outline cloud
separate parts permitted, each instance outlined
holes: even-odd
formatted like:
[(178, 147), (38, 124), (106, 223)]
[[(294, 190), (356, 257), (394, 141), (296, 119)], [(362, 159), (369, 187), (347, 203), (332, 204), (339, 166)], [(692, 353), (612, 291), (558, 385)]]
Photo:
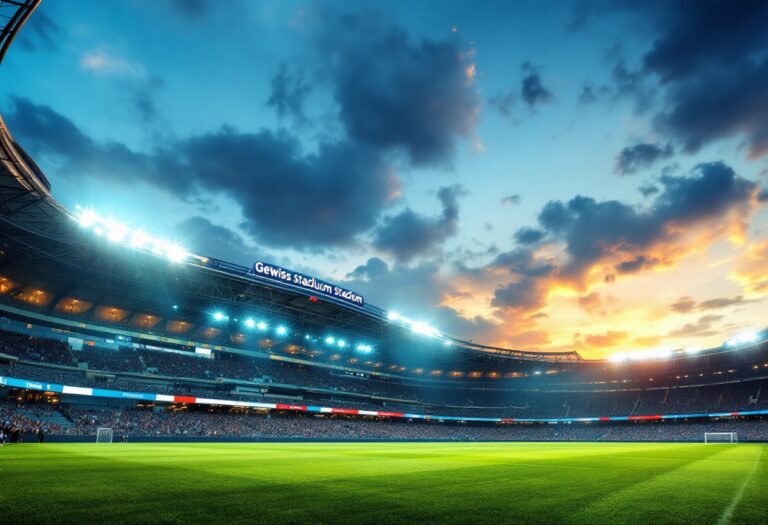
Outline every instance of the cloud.
[(301, 124), (307, 121), (304, 111), (304, 106), (306, 98), (310, 91), (310, 87), (301, 76), (290, 74), (286, 65), (284, 63), (273, 77), (271, 83), (271, 90), (270, 97), (267, 102), (267, 106), (273, 107), (277, 113), (279, 117), (289, 117), (293, 118), (295, 122)]
[(689, 296), (685, 296), (680, 298), (676, 301), (670, 305), (670, 309), (675, 312), (680, 313), (687, 313), (693, 311), (697, 303)]
[(500, 115), (508, 119), (514, 120), (513, 110), (516, 98), (515, 92), (507, 92), (509, 93), (492, 96), (489, 100), (489, 105), (498, 111)]
[(755, 301), (745, 299), (743, 296), (738, 296), (734, 297), (725, 297), (709, 299), (699, 303), (698, 310), (707, 310), (727, 308), (734, 306), (747, 304)]
[(514, 237), (515, 241), (519, 244), (533, 244), (537, 243), (543, 239), (545, 235), (545, 232), (539, 229), (528, 227), (524, 227), (519, 229), (515, 232)]
[(625, 175), (634, 174), (641, 170), (649, 168), (659, 161), (670, 158), (675, 152), (670, 144), (662, 145), (647, 143), (641, 143), (623, 148), (617, 157), (615, 170), (618, 174)]
[(500, 201), (502, 205), (507, 206), (519, 205), (522, 201), (522, 197), (517, 194), (511, 194), (513, 195), (508, 195), (504, 197)]
[(80, 130), (73, 122), (46, 106), (35, 105), (26, 99), (12, 98), (8, 121), (19, 141), (32, 153), (58, 166), (61, 173), (67, 176), (93, 176), (129, 184), (144, 182), (165, 190), (178, 197), (191, 199), (201, 194), (215, 193), (230, 197), (239, 204), (246, 219), (246, 229), (261, 241), (273, 245), (303, 249), (351, 244), (357, 235), (372, 228), (383, 210), (399, 192), (399, 180), (390, 166), (374, 151), (363, 145), (347, 142), (321, 142), (314, 154), (303, 153), (297, 140), (288, 134), (266, 131), (247, 133), (225, 126), (216, 131), (171, 141), (148, 153), (137, 152), (120, 143), (109, 141), (95, 141)]
[(322, 65), (339, 108), (339, 117), (349, 138), (379, 150), (392, 149), (405, 152), (411, 163), (418, 165), (443, 165), (453, 159), (455, 139), (472, 137), (479, 116), (480, 101), (472, 75), (466, 74), (471, 66), (471, 54), (462, 50), (457, 35), (443, 40), (424, 38), (416, 40), (401, 26), (385, 24), (376, 13), (340, 13), (326, 10), (320, 18), (316, 40), (319, 61)]
[(534, 312), (544, 307), (546, 303), (548, 288), (544, 280), (533, 277), (525, 276), (496, 289), (491, 300), (491, 306), (504, 310), (509, 310), (524, 313)]
[(479, 316), (465, 317), (457, 310), (442, 304), (446, 296), (459, 294), (451, 281), (441, 274), (439, 266), (433, 262), (424, 262), (415, 266), (407, 266), (396, 264), (390, 267), (386, 262), (374, 256), (364, 264), (357, 267), (340, 284), (355, 290), (367, 297), (375, 297), (378, 306), (397, 311), (404, 315), (427, 323), (455, 336), (470, 340), (493, 340), (499, 336), (499, 327), (496, 322)]
[(696, 152), (706, 144), (719, 139), (736, 136), (744, 138), (750, 155), (756, 157), (768, 153), (768, 107), (765, 103), (765, 93), (768, 89), (768, 39), (765, 28), (768, 24), (768, 4), (758, 1), (730, 2), (726, 0), (703, 0), (695, 3), (695, 10), (686, 2), (624, 2), (615, 6), (639, 15), (641, 21), (648, 21), (655, 35), (648, 40), (654, 42), (643, 56), (641, 68), (633, 74), (656, 80), (663, 90), (663, 107), (655, 119), (657, 129), (680, 143), (686, 152)]
[(648, 208), (639, 209), (618, 201), (598, 201), (589, 197), (577, 196), (566, 203), (555, 201), (548, 202), (539, 214), (539, 223), (552, 239), (564, 241), (568, 259), (562, 273), (574, 277), (582, 275), (595, 264), (613, 260), (617, 270), (626, 272), (665, 263), (679, 249), (678, 240), (684, 229), (723, 218), (734, 212), (740, 221), (751, 211), (756, 200), (757, 184), (736, 175), (732, 169), (723, 163), (699, 164), (689, 176), (663, 175), (659, 180), (662, 189)]
[(146, 71), (142, 65), (117, 56), (104, 49), (97, 49), (83, 53), (79, 62), (81, 69), (100, 75), (105, 76), (142, 77), (146, 75)]
[(24, 30), (19, 33), (17, 38), (20, 46), (28, 51), (35, 51), (42, 50), (51, 51), (56, 49), (57, 44), (63, 37), (63, 31), (61, 27), (42, 10), (37, 10), (25, 25)]
[[(578, 196), (566, 201), (551, 201), (542, 207), (535, 229), (544, 233), (535, 250), (521, 242), (513, 249), (499, 254), (485, 266), (471, 271), (473, 275), (491, 282), (504, 279), (505, 283), (492, 290), (491, 304), (500, 319), (517, 322), (522, 314), (531, 315), (547, 306), (550, 295), (561, 290), (584, 291), (592, 283), (616, 281), (616, 276), (650, 270), (659, 267), (672, 267), (680, 258), (725, 236), (743, 235), (746, 220), (756, 207), (757, 185), (739, 176), (722, 162), (697, 165), (688, 175), (675, 176), (665, 175), (659, 178), (659, 191), (647, 205), (638, 206), (614, 200), (600, 201), (590, 197)], [(583, 300), (597, 300), (596, 295)], [(528, 240), (522, 235), (520, 241)]]
[(709, 299), (698, 303), (689, 296), (682, 297), (670, 305), (670, 308), (677, 313), (688, 313), (694, 311), (700, 311), (722, 309), (752, 303), (756, 300), (747, 299), (740, 295), (733, 297), (721, 297)]
[(153, 74), (146, 82), (142, 82), (134, 91), (134, 105), (137, 112), (142, 121), (147, 124), (155, 121), (159, 113), (156, 102), (156, 95), (161, 90), (164, 85), (163, 79)]
[(719, 332), (712, 326), (725, 317), (718, 315), (705, 315), (700, 318), (694, 323), (687, 323), (679, 328), (669, 332), (668, 337), (675, 337), (679, 338), (692, 337), (706, 337), (715, 335)]
[(646, 183), (641, 186), (638, 189), (643, 197), (649, 197), (659, 193), (660, 189), (655, 184)]
[(525, 103), (531, 108), (552, 100), (554, 95), (544, 86), (537, 69), (529, 62), (525, 62), (522, 67), (523, 71), (526, 73), (521, 82), (521, 96)]
[(400, 262), (407, 262), (421, 255), (433, 252), (447, 238), (456, 234), (458, 226), (459, 212), (458, 198), (467, 191), (460, 184), (441, 188), (437, 194), (443, 208), (442, 213), (436, 217), (428, 217), (417, 213), (408, 208), (396, 215), (386, 216), (382, 224), (374, 233), (373, 245), (378, 250), (393, 254)]

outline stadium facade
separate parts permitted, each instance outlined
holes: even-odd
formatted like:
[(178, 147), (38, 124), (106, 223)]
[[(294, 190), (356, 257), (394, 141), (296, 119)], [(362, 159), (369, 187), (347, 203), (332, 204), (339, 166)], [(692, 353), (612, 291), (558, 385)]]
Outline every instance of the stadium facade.
[[(95, 409), (111, 411), (112, 417), (135, 409), (150, 414), (186, 412), (247, 412), (304, 415), (298, 421), (314, 428), (309, 415), (335, 422), (350, 419), (493, 427), (492, 438), (521, 431), (519, 424), (601, 425), (656, 422), (684, 422), (699, 425), (725, 421), (716, 428), (731, 428), (748, 422), (754, 439), (768, 439), (764, 418), (768, 413), (768, 333), (764, 331), (705, 350), (677, 350), (651, 356), (629, 355), (623, 360), (586, 360), (576, 352), (543, 353), (486, 346), (452, 337), (426, 325), (374, 306), (355, 291), (261, 261), (248, 268), (214, 258), (216, 254), (195, 255), (87, 210), (68, 210), (56, 201), (47, 178), (0, 118), (0, 391), (13, 401), (37, 401), (65, 408), (62, 419), (49, 411), (37, 417), (64, 433), (83, 433), (94, 426), (77, 427)], [(0, 2), (1, 8), (13, 10), (0, 33), (0, 59), (39, 1)]]

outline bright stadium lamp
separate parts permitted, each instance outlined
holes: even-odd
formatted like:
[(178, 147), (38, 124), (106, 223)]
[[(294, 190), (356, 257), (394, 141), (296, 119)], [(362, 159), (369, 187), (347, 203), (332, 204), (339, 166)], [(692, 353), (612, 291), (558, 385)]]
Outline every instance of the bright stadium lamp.
[(277, 335), (284, 335), (287, 333), (287, 329), (286, 327), (281, 325), (282, 326), (278, 326), (276, 330)]
[(397, 321), (401, 319), (400, 315), (396, 312), (392, 311), (390, 311), (387, 316), (388, 320), (393, 321)]
[(340, 339), (339, 341), (338, 339), (337, 346), (340, 348), (345, 348), (347, 345), (346, 341), (342, 339)]
[(173, 262), (180, 262), (184, 260), (188, 255), (188, 254), (184, 249), (179, 246), (175, 244), (171, 244), (167, 246), (165, 254), (167, 258)]
[(265, 331), (268, 327), (267, 323), (261, 321), (256, 324), (256, 328), (260, 331)]
[(256, 327), (256, 323), (254, 319), (250, 318), (246, 318), (244, 321), (244, 323), (246, 327), (252, 329)]
[(217, 311), (212, 314), (214, 321), (220, 322), (226, 319), (226, 315), (222, 312), (221, 311)]
[(331, 336), (329, 336), (325, 338), (325, 343), (329, 345), (330, 345), (334, 344), (335, 340), (335, 338)]
[(415, 322), (411, 324), (411, 330), (415, 333), (432, 337), (436, 335), (436, 330), (432, 327), (424, 323), (419, 322)]

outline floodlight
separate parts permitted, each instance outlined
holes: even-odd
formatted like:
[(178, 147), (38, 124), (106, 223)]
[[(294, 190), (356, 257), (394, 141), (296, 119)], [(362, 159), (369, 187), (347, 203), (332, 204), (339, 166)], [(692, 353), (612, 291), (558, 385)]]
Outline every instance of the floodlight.
[(424, 323), (419, 322), (415, 322), (411, 324), (411, 330), (415, 333), (432, 337), (436, 335), (436, 330), (432, 327)]
[(395, 321), (400, 320), (401, 317), (400, 316), (397, 312), (391, 311), (390, 311), (387, 316), (390, 321)]
[(345, 348), (347, 345), (346, 341), (342, 339), (341, 339), (337, 341), (337, 346), (340, 348)]
[(277, 327), (276, 332), (279, 335), (284, 335), (287, 333), (287, 329), (286, 327), (281, 325)]
[(226, 315), (222, 312), (221, 311), (217, 311), (212, 314), (212, 316), (215, 321), (220, 322), (226, 319)]
[(268, 327), (267, 323), (261, 321), (257, 323), (256, 326), (259, 331), (265, 331)]
[(335, 338), (331, 336), (329, 336), (325, 338), (325, 343), (329, 345), (333, 344), (335, 342)]
[(254, 319), (250, 318), (246, 318), (244, 321), (244, 323), (246, 327), (251, 329), (256, 327), (256, 323)]

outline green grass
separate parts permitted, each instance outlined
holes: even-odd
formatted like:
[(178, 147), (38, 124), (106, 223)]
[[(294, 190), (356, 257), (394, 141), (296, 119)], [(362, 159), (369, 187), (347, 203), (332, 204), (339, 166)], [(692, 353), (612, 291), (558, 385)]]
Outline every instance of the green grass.
[(768, 446), (752, 444), (732, 445), (676, 444), (448, 443), (327, 444), (29, 444), (0, 448), (0, 523), (325, 523), (502, 523), (647, 524), (768, 523)]

